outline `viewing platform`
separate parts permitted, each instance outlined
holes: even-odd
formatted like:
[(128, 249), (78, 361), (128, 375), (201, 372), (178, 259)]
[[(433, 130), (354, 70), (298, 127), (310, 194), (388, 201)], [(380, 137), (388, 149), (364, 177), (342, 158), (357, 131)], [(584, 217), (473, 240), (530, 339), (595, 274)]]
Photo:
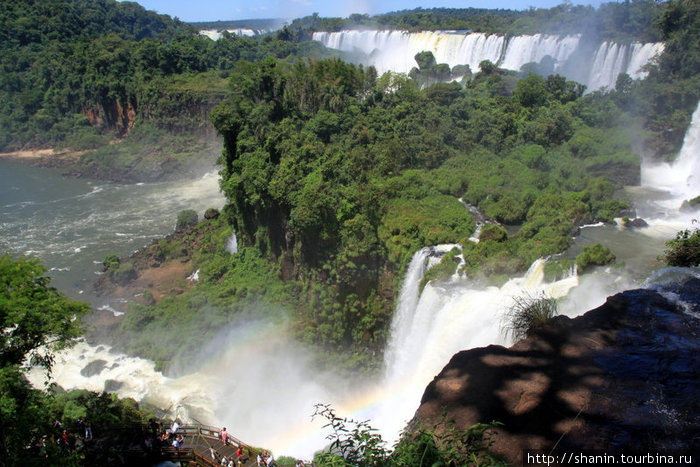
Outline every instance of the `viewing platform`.
[(240, 447), (243, 453), (243, 461), (241, 465), (245, 467), (257, 465), (257, 456), (262, 450), (251, 447), (229, 434), (228, 438), (229, 442), (226, 446), (221, 439), (221, 428), (204, 425), (184, 425), (177, 428), (175, 436), (182, 435), (184, 440), (183, 447), (174, 447), (170, 445), (148, 448), (144, 446), (133, 447), (128, 450), (127, 457), (130, 465), (153, 465), (153, 463), (161, 461), (186, 462), (190, 465), (220, 467), (223, 456), (236, 461), (236, 451)]

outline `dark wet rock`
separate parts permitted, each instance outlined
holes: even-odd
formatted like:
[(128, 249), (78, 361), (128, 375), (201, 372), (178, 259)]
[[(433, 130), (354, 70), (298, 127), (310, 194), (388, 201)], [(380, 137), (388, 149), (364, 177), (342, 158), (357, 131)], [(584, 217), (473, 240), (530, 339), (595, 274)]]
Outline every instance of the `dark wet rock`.
[(204, 218), (207, 219), (216, 219), (218, 218), (220, 214), (219, 210), (218, 210), (214, 208), (210, 208), (205, 211)]
[(113, 393), (116, 392), (123, 387), (124, 383), (123, 382), (111, 379), (109, 379), (105, 381), (104, 386), (104, 391), (109, 393)]
[(648, 224), (644, 219), (640, 218), (633, 218), (635, 219), (630, 219), (625, 222), (625, 227), (630, 228), (639, 228), (646, 227), (649, 225)]
[(654, 290), (642, 289), (629, 291), (610, 297), (604, 305), (576, 319), (556, 317), (544, 328), (509, 348), (496, 345), (457, 353), (426, 389), (413, 423), (432, 425), (440, 421), (444, 411), (463, 429), (480, 422), (500, 421), (504, 426), (496, 430), (492, 450), (513, 463), (521, 464), (524, 449), (550, 449), (554, 447), (564, 450), (602, 449), (609, 453), (650, 452), (700, 452), (700, 315), (696, 311), (700, 302), (700, 279), (686, 277), (682, 282), (671, 282)]
[(106, 367), (107, 361), (100, 359), (94, 360), (89, 363), (82, 370), (81, 368), (80, 374), (85, 377), (90, 377), (95, 375), (99, 375)]

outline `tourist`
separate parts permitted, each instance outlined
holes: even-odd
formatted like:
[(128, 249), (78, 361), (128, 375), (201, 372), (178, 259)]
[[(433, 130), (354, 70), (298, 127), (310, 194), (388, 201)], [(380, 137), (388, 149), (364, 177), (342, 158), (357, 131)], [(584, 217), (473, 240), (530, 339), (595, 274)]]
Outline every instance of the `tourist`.
[(237, 461), (240, 465), (241, 464), (243, 463), (243, 452), (241, 446), (239, 445), (236, 451), (236, 455)]
[(228, 446), (229, 442), (229, 435), (225, 426), (222, 430), (220, 433), (220, 437), (225, 446)]
[(88, 440), (92, 440), (93, 438), (93, 434), (91, 424), (88, 419), (82, 422), (84, 427), (85, 433), (85, 439)]
[(149, 419), (149, 424), (151, 431), (152, 436), (155, 437), (157, 436), (160, 430), (160, 426), (157, 421), (153, 418)]
[(172, 446), (179, 449), (180, 448), (184, 446), (184, 439), (182, 435), (181, 434), (176, 437), (172, 444)]

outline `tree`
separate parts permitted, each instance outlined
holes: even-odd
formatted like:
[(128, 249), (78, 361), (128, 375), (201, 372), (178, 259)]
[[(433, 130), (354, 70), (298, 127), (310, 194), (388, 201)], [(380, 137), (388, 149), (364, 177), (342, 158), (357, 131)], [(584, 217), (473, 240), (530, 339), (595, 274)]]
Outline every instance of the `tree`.
[(8, 255), (1, 255), (0, 260), (0, 344), (0, 368), (21, 365), (28, 357), (33, 364), (38, 364), (49, 370), (53, 361), (53, 352), (72, 345), (74, 339), (80, 336), (84, 331), (80, 318), (89, 310), (89, 304), (74, 302), (64, 296), (54, 288), (49, 286), (50, 279), (44, 275), (45, 269), (36, 258), (22, 256), (15, 259)]
[[(81, 317), (89, 310), (89, 305), (69, 300), (54, 288), (49, 286), (49, 278), (44, 275), (46, 270), (36, 258), (22, 256), (16, 259), (3, 254), (0, 258), (0, 466), (11, 465), (34, 465), (29, 458), (35, 456), (27, 451), (28, 444), (37, 444), (45, 427), (40, 417), (45, 413), (43, 395), (31, 388), (23, 373), (21, 365), (28, 359), (31, 363), (39, 365), (50, 371), (54, 351), (70, 346), (83, 331)], [(44, 461), (51, 465), (60, 465), (55, 460), (49, 451), (54, 447), (47, 444)]]

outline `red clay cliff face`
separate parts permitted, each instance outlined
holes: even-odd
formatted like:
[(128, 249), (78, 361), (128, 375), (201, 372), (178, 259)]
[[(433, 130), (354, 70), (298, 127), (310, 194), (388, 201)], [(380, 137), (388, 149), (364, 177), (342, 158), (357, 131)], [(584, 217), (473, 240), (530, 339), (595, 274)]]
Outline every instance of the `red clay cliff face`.
[(444, 411), (463, 429), (480, 422), (498, 421), (504, 424), (493, 436), (492, 452), (504, 456), (508, 462), (521, 465), (524, 449), (564, 450), (601, 449), (609, 453), (670, 452), (691, 452), (700, 449), (700, 351), (700, 279), (691, 279), (684, 284), (684, 292), (691, 309), (683, 311), (655, 291), (647, 290), (628, 291), (610, 298), (604, 305), (576, 319), (557, 317), (549, 325), (509, 348), (491, 346), (458, 353), (426, 389), (413, 423), (430, 426), (440, 421)]
[(107, 103), (98, 104), (91, 108), (84, 109), (84, 112), (91, 126), (102, 128), (107, 128), (114, 129), (119, 137), (123, 137), (133, 128), (136, 118), (136, 109), (133, 102), (127, 101), (123, 103), (115, 99)]

